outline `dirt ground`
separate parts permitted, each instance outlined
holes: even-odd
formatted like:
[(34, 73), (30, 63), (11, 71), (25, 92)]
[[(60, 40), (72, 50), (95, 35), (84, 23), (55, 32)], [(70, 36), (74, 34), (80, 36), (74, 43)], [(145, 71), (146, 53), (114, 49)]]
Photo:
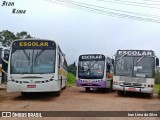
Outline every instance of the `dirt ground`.
[[(116, 92), (109, 92), (95, 91), (93, 90), (89, 92), (84, 92), (86, 91), (82, 88), (74, 87), (67, 87), (66, 89), (62, 90), (61, 94), (58, 98), (54, 95), (45, 93), (34, 94), (30, 94), (26, 97), (20, 96), (22, 95), (18, 92), (14, 93), (7, 93), (5, 87), (4, 87), (0, 89), (0, 111), (160, 111), (160, 101), (155, 94), (152, 98), (145, 97), (147, 96), (140, 94), (127, 94), (124, 96), (118, 96)], [(41, 118), (42, 120), (47, 119), (55, 119), (64, 120), (62, 119), (71, 120), (94, 120), (98, 119), (107, 120), (121, 119), (138, 120), (136, 119), (145, 120), (160, 120), (160, 118), (156, 117), (145, 118), (143, 117), (138, 117), (134, 118), (124, 117), (117, 118), (107, 117), (108, 118), (102, 117), (98, 118), (94, 117), (90, 118), (86, 117), (81, 118), (79, 117), (74, 118), (70, 117), (64, 118), (65, 117), (58, 118), (52, 117), (54, 118)], [(4, 118), (3, 119), (7, 120), (10, 118)], [(14, 119), (18, 119), (16, 118), (11, 118)]]

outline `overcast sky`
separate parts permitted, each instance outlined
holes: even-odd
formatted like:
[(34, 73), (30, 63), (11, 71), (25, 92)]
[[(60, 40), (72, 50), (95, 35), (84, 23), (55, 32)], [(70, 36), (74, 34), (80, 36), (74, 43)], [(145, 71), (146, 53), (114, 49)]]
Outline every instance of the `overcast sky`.
[[(66, 55), (67, 60), (69, 64), (73, 63), (77, 59), (80, 54), (95, 53), (101, 53), (111, 57), (115, 54), (117, 49), (141, 49), (154, 50), (157, 56), (160, 57), (160, 23), (153, 22), (155, 21), (150, 22), (146, 20), (145, 21), (141, 21), (138, 19), (133, 20), (122, 17), (121, 19), (120, 15), (124, 10), (126, 15), (134, 15), (129, 13), (136, 13), (135, 16), (141, 17), (149, 19), (155, 19), (160, 22), (160, 18), (155, 18), (160, 15), (160, 2), (155, 2), (148, 0), (132, 0), (132, 2), (139, 2), (141, 4), (129, 3), (127, 3), (131, 0), (106, 0), (107, 2), (96, 0), (72, 0), (79, 2), (92, 5), (88, 7), (98, 6), (91, 13), (92, 8), (87, 11), (84, 8), (82, 11), (82, 7), (76, 7), (72, 5), (67, 7), (61, 4), (62, 2), (53, 3), (56, 0), (13, 0), (8, 2), (14, 2), (14, 6), (0, 6), (0, 31), (5, 30), (9, 30), (15, 33), (23, 31), (27, 31), (32, 36), (39, 38), (52, 39), (58, 42), (62, 50)], [(12, 9), (14, 8), (22, 10), (26, 10), (26, 14), (12, 14)], [(116, 15), (109, 15), (108, 12), (116, 12)], [(111, 3), (107, 1), (118, 2), (120, 3)], [(0, 5), (2, 5), (2, 1), (4, 0), (0, 0)], [(149, 3), (150, 5), (148, 8), (143, 6), (148, 6)], [(113, 9), (119, 11), (112, 11)], [(146, 3), (142, 5), (141, 3)], [(101, 15), (99, 10), (101, 10)], [(123, 2), (124, 4), (120, 4)]]

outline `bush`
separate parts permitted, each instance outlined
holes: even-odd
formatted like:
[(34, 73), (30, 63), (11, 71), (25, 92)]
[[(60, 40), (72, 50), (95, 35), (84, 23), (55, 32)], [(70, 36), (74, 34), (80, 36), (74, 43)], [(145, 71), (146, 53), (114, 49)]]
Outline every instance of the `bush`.
[(155, 82), (156, 84), (160, 84), (160, 72), (158, 71), (156, 71), (155, 76)]
[(73, 74), (76, 75), (76, 66), (75, 68), (74, 64), (72, 64), (68, 66), (67, 69), (68, 72)]
[(76, 83), (76, 78), (74, 74), (70, 73), (69, 72), (67, 76), (68, 82), (69, 87), (70, 86), (74, 86)]
[(160, 99), (160, 83), (158, 86), (158, 95)]

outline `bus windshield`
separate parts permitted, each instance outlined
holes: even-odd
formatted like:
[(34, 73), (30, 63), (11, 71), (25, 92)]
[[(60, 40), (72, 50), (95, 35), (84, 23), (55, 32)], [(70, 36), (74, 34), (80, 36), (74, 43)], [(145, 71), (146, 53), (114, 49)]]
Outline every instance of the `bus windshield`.
[(82, 60), (84, 61), (79, 61), (78, 68), (78, 77), (82, 79), (102, 79), (104, 74), (104, 70), (105, 62), (104, 60), (88, 60), (90, 61), (86, 60)]
[(56, 50), (54, 49), (14, 49), (16, 50), (12, 50), (11, 59), (11, 74), (35, 74), (50, 73), (54, 73), (55, 71), (55, 56)]
[(136, 57), (134, 56), (125, 56), (123, 57), (119, 58), (121, 59), (116, 59), (116, 67), (115, 69), (116, 75), (123, 76), (139, 77), (153, 77), (154, 69), (155, 68), (154, 63), (154, 57), (137, 56)]

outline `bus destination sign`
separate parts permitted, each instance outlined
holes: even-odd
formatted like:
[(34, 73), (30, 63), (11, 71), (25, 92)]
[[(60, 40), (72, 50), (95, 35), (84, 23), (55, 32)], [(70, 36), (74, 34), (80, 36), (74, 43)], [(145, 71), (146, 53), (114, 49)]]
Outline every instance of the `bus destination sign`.
[(17, 41), (13, 42), (12, 47), (15, 48), (55, 48), (55, 43), (53, 41), (39, 40), (20, 40), (22, 41)]
[(105, 58), (105, 56), (100, 54), (90, 54), (86, 55), (81, 55), (79, 58), (79, 60), (83, 61), (84, 60), (104, 60)]
[(149, 50), (118, 50), (117, 53), (117, 55), (121, 55), (132, 56), (154, 56), (154, 52)]

